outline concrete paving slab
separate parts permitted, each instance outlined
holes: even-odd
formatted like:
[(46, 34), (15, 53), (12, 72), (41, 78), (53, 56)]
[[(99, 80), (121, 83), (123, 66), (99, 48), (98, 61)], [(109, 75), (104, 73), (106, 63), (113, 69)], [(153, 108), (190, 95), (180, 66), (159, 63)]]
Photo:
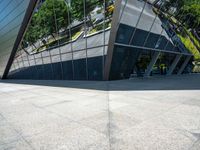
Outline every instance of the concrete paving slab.
[(0, 144), (0, 149), (3, 150), (33, 150), (33, 147), (26, 141), (22, 138), (18, 139), (17, 140), (10, 143), (5, 144), (1, 145)]
[(64, 149), (75, 150), (84, 149), (82, 150), (98, 149), (107, 150), (109, 146), (108, 140), (106, 136), (105, 135), (100, 133), (95, 130), (79, 124), (75, 123), (69, 123), (71, 124), (66, 124), (63, 126), (58, 127), (60, 128), (54, 128), (54, 130), (50, 130), (41, 134), (32, 137), (27, 139), (35, 149), (50, 149), (54, 150), (59, 149)]
[(123, 132), (120, 134), (115, 135), (112, 141), (113, 142), (112, 147), (113, 145), (113, 149), (119, 150), (120, 149), (133, 150), (131, 149), (151, 150), (188, 150), (193, 143), (197, 140), (196, 139), (193, 135), (189, 133), (184, 131), (180, 131), (172, 129), (166, 128), (149, 128), (148, 125), (146, 127), (140, 128), (132, 128)]
[(0, 85), (0, 150), (8, 149), (21, 150), (90, 150), (191, 150), (199, 150), (200, 142), (200, 75), (187, 75), (185, 76), (175, 76), (164, 78), (137, 79), (117, 81), (103, 82), (74, 81), (39, 81), (1, 80)]
[(0, 127), (0, 134), (1, 132), (0, 136), (1, 134), (0, 139), (0, 145), (7, 144), (14, 141), (18, 140), (20, 137), (20, 135), (16, 133), (16, 131), (11, 127), (9, 123), (8, 124), (5, 120), (1, 120)]

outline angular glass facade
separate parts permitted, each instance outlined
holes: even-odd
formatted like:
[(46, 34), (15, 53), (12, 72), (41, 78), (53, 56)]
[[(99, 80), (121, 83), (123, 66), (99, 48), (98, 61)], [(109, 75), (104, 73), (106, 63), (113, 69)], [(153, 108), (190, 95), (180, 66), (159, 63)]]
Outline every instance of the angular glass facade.
[(27, 8), (28, 8), (30, 1), (28, 0), (1, 0), (0, 3), (0, 78), (3, 76), (7, 66), (14, 45), (17, 38), (17, 36), (20, 30), (21, 25), (25, 16)]
[[(109, 57), (113, 59), (109, 65), (110, 69), (109, 74), (107, 74), (107, 79), (113, 80), (120, 79), (125, 79), (131, 76), (136, 76), (140, 77), (156, 75), (161, 75), (172, 74), (168, 73), (171, 66), (176, 55), (187, 56), (191, 55), (187, 49), (183, 46), (181, 47), (178, 45), (183, 44), (177, 40), (178, 38), (174, 31), (172, 31), (171, 24), (167, 19), (163, 16), (165, 12), (159, 13), (155, 13), (162, 10), (163, 4), (158, 7), (153, 6), (149, 1), (131, 0), (122, 0), (121, 4), (121, 8), (119, 17), (116, 39), (114, 43), (114, 48), (112, 56)], [(152, 57), (156, 51), (159, 56)], [(161, 4), (166, 2), (164, 1), (160, 1)]]
[(126, 79), (132, 77), (144, 77), (187, 73), (191, 72), (192, 66), (190, 65), (192, 61), (192, 55), (184, 45), (177, 33), (175, 31), (175, 25), (166, 17), (169, 11), (166, 9), (165, 0), (103, 0), (40, 0), (35, 8), (34, 13), (31, 19), (25, 34), (16, 53), (7, 78), (14, 79), (34, 79), (57, 80), (111, 80)]
[(107, 47), (109, 39), (113, 10), (114, 12), (114, 2), (111, 0), (75, 0), (71, 1), (57, 0), (45, 0), (40, 3), (36, 9), (21, 45), (19, 48), (9, 75), (10, 78), (21, 78), (25, 79), (30, 77), (34, 79), (56, 79), (60, 80), (64, 79), (73, 80), (103, 80), (103, 72), (105, 64), (105, 57), (107, 53)]

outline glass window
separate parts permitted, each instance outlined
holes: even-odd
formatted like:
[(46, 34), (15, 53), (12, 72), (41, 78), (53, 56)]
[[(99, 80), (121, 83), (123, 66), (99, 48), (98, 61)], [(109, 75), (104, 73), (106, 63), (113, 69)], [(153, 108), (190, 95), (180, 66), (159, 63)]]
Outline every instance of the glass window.
[(141, 49), (131, 48), (125, 47), (115, 46), (114, 51), (112, 63), (111, 68), (110, 75), (110, 79), (113, 80), (129, 78), (131, 75), (133, 71), (136, 61), (138, 58), (141, 52)]
[(129, 44), (130, 39), (133, 32), (135, 28), (129, 26), (124, 24), (120, 24), (119, 27), (116, 39), (116, 42), (125, 44)]
[(103, 57), (104, 57), (103, 53), (104, 49), (103, 47), (99, 47), (99, 48), (92, 49), (88, 49), (88, 79), (91, 80), (102, 80), (103, 78), (103, 64), (104, 66)]

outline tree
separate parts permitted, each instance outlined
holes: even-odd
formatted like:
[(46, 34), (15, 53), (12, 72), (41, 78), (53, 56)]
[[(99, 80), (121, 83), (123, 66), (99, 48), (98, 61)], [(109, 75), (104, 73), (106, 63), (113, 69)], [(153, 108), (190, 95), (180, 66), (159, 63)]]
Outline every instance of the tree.
[(30, 24), (25, 35), (25, 36), (24, 40), (34, 45), (35, 42), (49, 35), (52, 35), (55, 39), (54, 34), (58, 32), (59, 32), (59, 30), (64, 28), (65, 29), (67, 28), (69, 24), (68, 19), (68, 9), (64, 1), (65, 0), (46, 0), (41, 6), (39, 9), (33, 16)]
[(84, 5), (85, 7), (85, 17), (88, 17), (91, 23), (92, 23), (91, 19), (91, 15), (89, 14), (98, 6), (102, 6), (104, 2), (104, 0), (72, 0), (71, 4), (71, 8), (72, 16), (76, 19), (80, 21), (83, 21), (84, 19)]
[(186, 0), (169, 0), (169, 2), (170, 4), (178, 9), (179, 9), (184, 5), (184, 1)]
[(36, 48), (35, 44), (34, 43), (40, 38), (41, 32), (41, 26), (40, 28), (39, 24), (37, 24), (36, 20), (37, 16), (35, 13), (32, 18), (31, 22), (28, 28), (24, 38), (24, 41), (27, 42), (32, 45)]
[(46, 32), (47, 35), (51, 34), (52, 35), (57, 32), (62, 28), (67, 28), (69, 24), (68, 23), (68, 17), (67, 13), (68, 10), (66, 5), (64, 1), (65, 0), (46, 0), (44, 4), (43, 4), (38, 12), (38, 13), (37, 21)]
[(176, 16), (182, 23), (185, 23), (188, 28), (194, 28), (199, 26), (200, 22), (200, 1), (192, 0), (183, 0), (183, 3)]
[(166, 7), (168, 11), (170, 7), (176, 7), (176, 13), (174, 14), (177, 19), (181, 22), (183, 23), (188, 27), (193, 27), (194, 25), (199, 26), (200, 22), (200, 1), (198, 0), (168, 0), (170, 1), (166, 1), (165, 7)]
[(200, 22), (200, 5), (196, 4), (191, 4), (193, 5), (187, 5), (183, 6), (182, 11), (183, 11), (185, 15), (183, 16), (186, 17), (181, 19), (185, 19), (186, 23), (187, 23), (188, 27), (192, 27), (195, 26), (193, 27), (199, 26)]

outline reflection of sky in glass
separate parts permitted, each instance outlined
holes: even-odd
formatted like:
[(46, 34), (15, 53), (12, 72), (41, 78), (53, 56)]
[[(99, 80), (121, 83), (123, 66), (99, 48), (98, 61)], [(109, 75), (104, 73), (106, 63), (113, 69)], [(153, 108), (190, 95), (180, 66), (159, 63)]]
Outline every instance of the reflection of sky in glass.
[(28, 7), (29, 1), (30, 0), (14, 0), (16, 1), (10, 0), (2, 0), (0, 4), (0, 47), (0, 75), (1, 77), (3, 73), (7, 64), (9, 57), (10, 54), (12, 50), (16, 39), (22, 22), (25, 14), (26, 8)]

